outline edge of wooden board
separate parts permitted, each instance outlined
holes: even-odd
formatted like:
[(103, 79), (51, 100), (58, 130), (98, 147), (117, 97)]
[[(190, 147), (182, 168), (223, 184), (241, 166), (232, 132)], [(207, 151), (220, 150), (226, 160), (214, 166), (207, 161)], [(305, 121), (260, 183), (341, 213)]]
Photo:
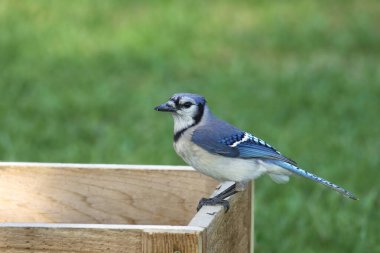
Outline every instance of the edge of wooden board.
[(0, 168), (5, 167), (31, 167), (36, 168), (34, 167), (57, 168), (70, 168), (93, 169), (118, 169), (141, 170), (175, 170), (190, 171), (194, 171), (193, 167), (188, 166), (178, 165), (141, 165), (135, 164), (137, 165), (125, 164), (99, 164), (77, 163), (54, 163), (32, 162), (0, 162)]

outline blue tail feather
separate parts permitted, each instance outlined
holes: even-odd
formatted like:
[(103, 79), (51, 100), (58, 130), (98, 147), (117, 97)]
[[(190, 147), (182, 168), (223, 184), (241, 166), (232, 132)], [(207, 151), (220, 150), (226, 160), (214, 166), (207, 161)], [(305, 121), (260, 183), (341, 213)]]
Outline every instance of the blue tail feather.
[(358, 200), (358, 198), (353, 194), (347, 190), (337, 185), (317, 176), (298, 167), (288, 163), (281, 161), (275, 160), (271, 160), (270, 162), (279, 166), (293, 173), (306, 178), (326, 186), (344, 195), (345, 196), (354, 200)]

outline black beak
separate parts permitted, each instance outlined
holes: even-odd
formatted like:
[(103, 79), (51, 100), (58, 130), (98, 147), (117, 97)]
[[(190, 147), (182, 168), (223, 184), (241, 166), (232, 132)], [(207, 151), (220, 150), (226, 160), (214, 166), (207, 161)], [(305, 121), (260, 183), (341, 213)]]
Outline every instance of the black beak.
[(177, 110), (176, 108), (172, 106), (167, 103), (164, 103), (160, 105), (155, 107), (154, 109), (157, 111), (166, 112), (176, 112)]

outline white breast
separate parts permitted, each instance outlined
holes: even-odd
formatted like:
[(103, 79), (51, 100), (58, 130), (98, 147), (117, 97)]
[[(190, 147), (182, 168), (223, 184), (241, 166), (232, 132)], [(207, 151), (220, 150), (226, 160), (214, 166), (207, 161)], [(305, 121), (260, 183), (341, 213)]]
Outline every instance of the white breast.
[(175, 150), (180, 157), (182, 157), (185, 162), (202, 173), (221, 181), (231, 181), (240, 182), (249, 181), (258, 177), (264, 173), (270, 172), (276, 169), (260, 160), (252, 159), (231, 158), (218, 155), (212, 154), (190, 141), (191, 139), (190, 131), (186, 131), (178, 141), (173, 144)]

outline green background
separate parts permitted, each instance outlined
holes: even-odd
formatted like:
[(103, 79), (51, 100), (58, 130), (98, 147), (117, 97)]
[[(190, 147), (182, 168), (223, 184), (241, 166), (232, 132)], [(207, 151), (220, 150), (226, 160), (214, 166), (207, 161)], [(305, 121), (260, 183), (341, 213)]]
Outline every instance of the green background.
[(345, 187), (359, 196), (360, 201), (353, 201), (310, 181), (295, 176), (287, 185), (276, 185), (266, 176), (256, 181), (255, 208), (255, 252), (380, 252), (380, 199), (379, 172), (380, 128), (379, 124), (380, 100), (380, 2), (375, 0), (342, 1), (131, 1), (104, 0), (72, 1), (46, 1), (36, 0), (20, 1), (2, 0), (0, 4), (0, 161), (153, 164), (183, 164), (172, 148), (172, 120), (170, 116), (154, 112), (153, 107), (177, 92), (195, 92), (204, 95), (214, 113), (247, 131), (252, 132), (298, 162), (300, 166)]

